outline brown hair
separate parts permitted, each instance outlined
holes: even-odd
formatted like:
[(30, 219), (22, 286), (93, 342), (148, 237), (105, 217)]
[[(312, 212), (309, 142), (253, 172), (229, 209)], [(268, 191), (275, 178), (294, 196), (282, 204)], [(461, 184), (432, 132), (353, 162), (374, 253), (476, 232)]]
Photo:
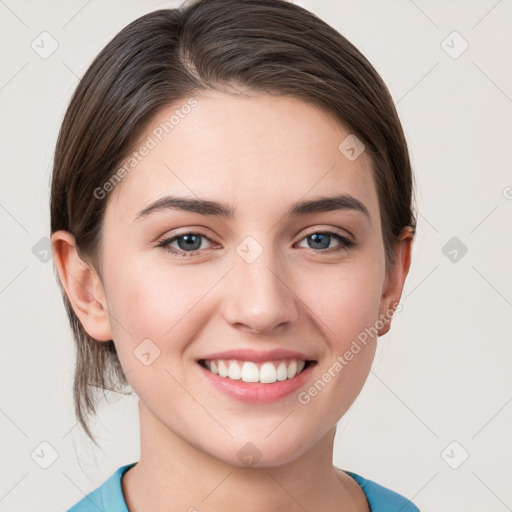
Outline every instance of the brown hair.
[[(93, 192), (103, 186), (130, 152), (152, 118), (163, 109), (206, 89), (214, 89), (226, 92), (239, 89), (263, 93), (293, 96), (327, 109), (364, 143), (372, 161), (374, 177), (378, 192), (384, 246), (387, 266), (394, 264), (394, 245), (402, 227), (409, 226), (415, 231), (416, 221), (413, 205), (413, 178), (407, 145), (392, 98), (379, 75), (365, 57), (345, 38), (329, 25), (307, 10), (284, 0), (195, 0), (175, 9), (158, 10), (138, 18), (118, 33), (97, 56), (81, 80), (72, 98), (62, 123), (56, 146), (51, 187), (51, 232), (66, 230), (75, 236), (78, 253), (93, 265), (101, 277), (99, 256), (102, 223), (109, 195), (99, 201)], [(128, 383), (119, 361), (113, 341), (101, 342), (90, 337), (79, 322), (61, 285), (61, 290), (77, 347), (74, 394), (76, 416), (88, 436), (95, 442), (86, 422), (87, 413), (95, 413), (94, 388), (121, 391)]]

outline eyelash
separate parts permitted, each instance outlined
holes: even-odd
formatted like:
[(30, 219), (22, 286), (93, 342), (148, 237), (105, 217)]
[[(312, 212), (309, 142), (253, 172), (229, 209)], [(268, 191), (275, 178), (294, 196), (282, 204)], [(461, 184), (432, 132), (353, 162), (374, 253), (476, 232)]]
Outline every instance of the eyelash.
[[(320, 234), (332, 236), (342, 243), (334, 248), (317, 250), (315, 249), (309, 248), (310, 251), (329, 253), (336, 252), (344, 250), (348, 250), (358, 245), (358, 243), (344, 236), (340, 230), (333, 229), (335, 230), (314, 231), (307, 234), (299, 241), (301, 241), (310, 236), (316, 234)], [(185, 232), (183, 233), (160, 241), (156, 246), (162, 248), (166, 251), (175, 255), (185, 257), (183, 258), (188, 258), (200, 255), (201, 249), (199, 249), (192, 251), (185, 251), (176, 249), (170, 246), (171, 243), (180, 238), (187, 235), (192, 235), (204, 238), (213, 243), (215, 243), (202, 233), (192, 232)]]

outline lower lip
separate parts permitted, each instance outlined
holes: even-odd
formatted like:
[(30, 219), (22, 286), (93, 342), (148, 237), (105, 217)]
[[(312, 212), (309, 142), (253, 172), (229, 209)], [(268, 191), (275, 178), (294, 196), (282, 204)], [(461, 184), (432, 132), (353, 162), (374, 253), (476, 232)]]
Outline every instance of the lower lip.
[(199, 367), (205, 376), (217, 389), (231, 397), (243, 402), (252, 403), (266, 403), (276, 401), (290, 395), (304, 385), (317, 362), (308, 364), (310, 365), (294, 378), (267, 384), (257, 383), (248, 383), (241, 380), (235, 380), (219, 376), (205, 368), (198, 363)]

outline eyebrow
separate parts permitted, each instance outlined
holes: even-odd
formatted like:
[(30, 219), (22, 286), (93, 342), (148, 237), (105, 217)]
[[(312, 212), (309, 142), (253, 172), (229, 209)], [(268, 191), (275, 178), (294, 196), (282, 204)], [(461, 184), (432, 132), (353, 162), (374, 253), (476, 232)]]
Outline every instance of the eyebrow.
[[(137, 221), (155, 212), (169, 209), (195, 213), (208, 216), (222, 217), (226, 219), (233, 219), (235, 216), (235, 208), (216, 201), (170, 196), (166, 196), (152, 203), (138, 213), (135, 219)], [(360, 200), (348, 194), (341, 194), (336, 196), (324, 197), (297, 202), (285, 213), (285, 216), (296, 217), (308, 214), (347, 210), (360, 212), (366, 216), (370, 221), (371, 219), (368, 209)]]

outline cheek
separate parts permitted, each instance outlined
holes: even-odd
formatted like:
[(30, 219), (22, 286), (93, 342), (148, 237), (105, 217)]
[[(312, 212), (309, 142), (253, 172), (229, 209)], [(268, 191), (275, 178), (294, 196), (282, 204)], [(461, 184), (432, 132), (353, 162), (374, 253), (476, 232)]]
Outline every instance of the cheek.
[[(170, 375), (174, 375), (183, 382), (184, 368), (187, 362), (182, 355), (193, 341), (197, 332), (202, 328), (201, 321), (211, 316), (205, 314), (204, 302), (201, 301), (206, 291), (218, 281), (218, 276), (209, 276), (194, 269), (176, 265), (172, 267), (163, 265), (158, 267), (146, 265), (140, 261), (130, 261), (126, 259), (117, 265), (111, 267), (109, 275), (110, 279), (106, 284), (113, 336), (118, 356), (127, 378), (135, 392), (147, 403), (150, 409), (157, 411), (163, 404), (159, 402), (163, 396), (173, 397), (180, 396), (181, 389)], [(181, 413), (174, 411), (175, 416)]]
[(322, 329), (322, 334), (327, 343), (326, 357), (318, 373), (320, 381), (312, 390), (305, 390), (304, 400), (300, 403), (307, 403), (312, 414), (328, 415), (331, 421), (336, 421), (340, 414), (347, 410), (356, 398), (365, 382), (372, 364), (376, 347), (375, 325), (379, 317), (379, 309), (384, 271), (384, 262), (370, 256), (366, 258), (363, 254), (360, 259), (344, 266), (331, 267), (302, 282), (303, 286), (304, 300), (315, 314), (317, 326)]
[(324, 329), (325, 337), (329, 340), (333, 350), (340, 351), (363, 331), (375, 323), (378, 318), (382, 287), (383, 272), (381, 265), (360, 261), (348, 265), (333, 267), (317, 273), (301, 282), (303, 293), (301, 298), (313, 311), (317, 317), (317, 324)]
[(157, 262), (145, 260), (140, 256), (131, 258), (127, 256), (122, 260), (111, 259), (117, 263), (109, 267), (109, 280), (106, 284), (109, 308), (112, 316), (111, 322), (114, 340), (121, 363), (126, 372), (133, 371), (131, 379), (135, 379), (141, 369), (137, 354), (146, 347), (158, 354), (151, 368), (169, 369), (180, 374), (189, 361), (187, 350), (201, 334), (217, 311), (218, 301), (212, 300), (215, 295), (215, 288), (229, 267), (169, 263), (163, 259)]
[[(110, 269), (110, 280), (107, 284), (109, 310), (113, 318), (112, 326), (116, 340), (122, 343), (121, 350), (126, 350), (125, 344), (132, 349), (145, 339), (152, 339), (162, 350), (164, 342), (170, 345), (164, 348), (176, 351), (180, 349), (178, 332), (188, 325), (190, 312), (197, 306), (205, 292), (205, 287), (212, 286), (201, 272), (186, 270), (181, 266), (158, 267), (146, 265), (142, 262), (125, 260)], [(173, 340), (172, 345), (165, 340)]]
[[(310, 387), (303, 389), (297, 399), (310, 418), (323, 418), (323, 425), (331, 426), (348, 410), (360, 392), (369, 374), (376, 350), (376, 338), (373, 328), (378, 318), (381, 285), (377, 282), (380, 272), (376, 267), (354, 265), (321, 280), (316, 275), (315, 287), (309, 286), (309, 304), (314, 304), (313, 310), (316, 314), (316, 324), (322, 331), (322, 335), (326, 342), (325, 356)], [(320, 293), (321, 283), (328, 292)]]

